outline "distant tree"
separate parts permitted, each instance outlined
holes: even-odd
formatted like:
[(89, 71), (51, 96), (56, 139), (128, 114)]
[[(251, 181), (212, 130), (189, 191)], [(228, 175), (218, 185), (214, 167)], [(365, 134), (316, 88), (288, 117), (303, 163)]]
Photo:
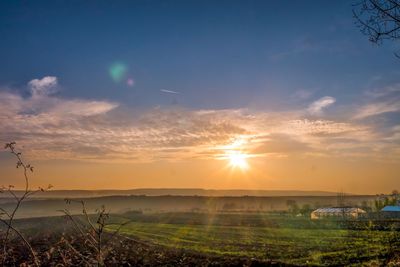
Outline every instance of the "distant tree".
[(371, 211), (372, 209), (370, 203), (367, 201), (365, 200), (361, 202), (361, 208), (366, 211)]
[[(397, 41), (400, 37), (400, 0), (361, 0), (354, 5), (353, 14), (357, 25), (362, 33), (369, 37), (370, 41), (379, 45), (385, 40)], [(395, 53), (396, 56), (400, 58), (399, 54)]]
[(303, 204), (301, 208), (300, 209), (300, 213), (304, 216), (305, 216), (309, 215), (312, 211), (311, 205), (309, 204)]
[(392, 193), (392, 197), (394, 200), (394, 205), (400, 205), (400, 194), (398, 190), (393, 190)]
[(286, 204), (288, 207), (289, 212), (295, 215), (297, 215), (300, 211), (300, 209), (296, 201), (294, 200), (290, 200), (290, 199), (286, 201)]
[(391, 195), (380, 195), (374, 202), (374, 206), (376, 211), (379, 211), (386, 206), (395, 205), (397, 205), (399, 200), (400, 199), (398, 194), (393, 194), (394, 190)]
[(385, 205), (383, 200), (381, 199), (375, 199), (374, 201), (374, 205), (375, 211), (380, 211)]
[(313, 206), (316, 210), (317, 209), (323, 207), (324, 207), (324, 205), (317, 201), (317, 202), (314, 203)]
[(343, 192), (339, 192), (337, 195), (337, 206), (340, 207), (345, 207), (346, 205), (346, 194)]

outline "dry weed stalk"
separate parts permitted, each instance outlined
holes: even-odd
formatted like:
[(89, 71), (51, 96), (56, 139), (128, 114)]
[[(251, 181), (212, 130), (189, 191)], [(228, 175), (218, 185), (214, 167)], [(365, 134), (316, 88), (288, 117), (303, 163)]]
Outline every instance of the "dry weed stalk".
[(83, 220), (79, 220), (82, 216), (73, 216), (68, 209), (61, 210), (64, 214), (72, 223), (74, 228), (84, 240), (84, 245), (94, 252), (95, 256), (90, 258), (91, 252), (87, 257), (71, 244), (67, 239), (64, 239), (64, 243), (71, 249), (71, 251), (81, 258), (83, 262), (89, 265), (93, 262), (98, 266), (104, 266), (104, 260), (106, 256), (112, 248), (109, 244), (119, 232), (122, 227), (132, 221), (129, 221), (119, 224), (117, 229), (109, 233), (106, 240), (105, 234), (108, 223), (110, 216), (103, 205), (99, 210), (96, 210), (96, 214), (89, 214), (84, 201), (80, 200), (65, 199), (66, 203), (70, 204), (74, 202), (81, 204), (82, 210)]
[(7, 258), (7, 250), (11, 232), (14, 232), (23, 242), (28, 249), (32, 257), (33, 261), (36, 266), (40, 265), (39, 261), (34, 250), (27, 239), (24, 236), (13, 224), (16, 215), (24, 200), (36, 193), (45, 191), (50, 189), (52, 186), (50, 185), (46, 188), (42, 188), (40, 187), (36, 190), (31, 190), (29, 183), (29, 177), (28, 173), (33, 172), (34, 167), (26, 163), (22, 160), (22, 156), (21, 152), (18, 152), (15, 147), (16, 143), (15, 142), (5, 143), (5, 149), (7, 149), (17, 158), (16, 168), (22, 168), (24, 176), (24, 183), (25, 185), (22, 194), (18, 194), (13, 185), (9, 185), (8, 187), (4, 187), (4, 186), (0, 189), (0, 193), (8, 193), (15, 199), (15, 204), (11, 211), (7, 211), (6, 209), (0, 207), (0, 222), (4, 224), (6, 228), (5, 235), (3, 239), (2, 250), (2, 266), (4, 266)]

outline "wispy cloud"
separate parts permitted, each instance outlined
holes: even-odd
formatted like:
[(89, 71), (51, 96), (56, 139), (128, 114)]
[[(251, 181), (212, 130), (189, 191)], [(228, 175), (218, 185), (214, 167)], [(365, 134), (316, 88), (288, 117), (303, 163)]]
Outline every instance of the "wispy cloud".
[(366, 95), (373, 98), (379, 98), (388, 96), (396, 94), (400, 94), (400, 83), (396, 83), (396, 84), (389, 85), (385, 87), (381, 88), (375, 88), (371, 90), (366, 91)]
[(367, 98), (366, 103), (358, 107), (353, 118), (356, 119), (362, 119), (374, 116), (382, 115), (382, 114), (394, 112), (400, 112), (400, 84), (390, 85), (382, 88), (378, 88), (371, 90), (367, 91), (366, 94)]
[[(192, 158), (217, 158), (228, 148), (240, 143), (240, 148), (256, 157), (272, 156), (285, 157), (295, 154), (310, 156), (321, 155), (342, 157), (346, 155), (372, 156), (394, 146), (393, 140), (398, 134), (398, 129), (383, 131), (372, 126), (349, 120), (317, 119), (300, 111), (277, 112), (257, 111), (245, 109), (219, 109), (194, 110), (180, 107), (154, 108), (140, 111), (121, 106), (117, 103), (107, 101), (76, 99), (65, 99), (49, 94), (49, 86), (57, 86), (57, 83), (40, 79), (35, 86), (43, 91), (39, 94), (32, 92), (32, 96), (27, 98), (12, 92), (0, 92), (0, 142), (14, 140), (23, 145), (30, 157), (38, 159), (61, 159), (123, 161), (178, 160)], [(333, 97), (324, 97), (311, 104), (309, 108), (313, 114), (319, 114), (325, 108), (334, 103)]]
[(354, 115), (354, 119), (361, 119), (386, 113), (393, 112), (399, 112), (400, 110), (400, 101), (396, 100), (394, 101), (376, 102), (365, 105), (359, 108), (355, 116)]
[(320, 115), (324, 112), (322, 111), (336, 102), (336, 99), (330, 96), (326, 96), (321, 98), (309, 105), (308, 110), (309, 113), (313, 115)]

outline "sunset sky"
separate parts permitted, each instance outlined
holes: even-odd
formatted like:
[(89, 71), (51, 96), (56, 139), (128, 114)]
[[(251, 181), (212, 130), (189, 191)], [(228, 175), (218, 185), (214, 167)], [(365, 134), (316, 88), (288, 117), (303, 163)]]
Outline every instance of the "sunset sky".
[[(52, 184), (55, 189), (126, 189), (147, 187), (290, 190), (320, 190), (375, 194), (388, 192), (400, 187), (400, 59), (393, 55), (398, 49), (397, 43), (386, 42), (379, 46), (370, 43), (353, 22), (351, 1), (151, 1), (0, 1), (0, 143), (16, 141), (26, 160), (34, 164), (33, 186)], [(0, 155), (0, 184), (22, 186), (21, 173), (15, 169), (14, 158), (2, 148)]]

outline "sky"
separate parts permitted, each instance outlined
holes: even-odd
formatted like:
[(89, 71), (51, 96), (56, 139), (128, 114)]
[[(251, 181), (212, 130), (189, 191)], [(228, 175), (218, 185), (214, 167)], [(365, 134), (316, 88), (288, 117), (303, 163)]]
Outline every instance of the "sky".
[[(400, 60), (393, 55), (398, 48), (396, 42), (386, 42), (381, 45), (371, 44), (354, 23), (352, 1), (137, 1), (0, 1), (0, 143), (16, 141), (26, 160), (36, 166), (32, 178), (32, 187), (51, 183), (57, 189), (123, 189), (151, 187), (190, 188), (342, 191), (360, 194), (386, 193), (399, 188), (400, 158)], [(15, 169), (13, 156), (3, 149), (0, 153), (0, 184), (22, 186), (21, 173)]]

